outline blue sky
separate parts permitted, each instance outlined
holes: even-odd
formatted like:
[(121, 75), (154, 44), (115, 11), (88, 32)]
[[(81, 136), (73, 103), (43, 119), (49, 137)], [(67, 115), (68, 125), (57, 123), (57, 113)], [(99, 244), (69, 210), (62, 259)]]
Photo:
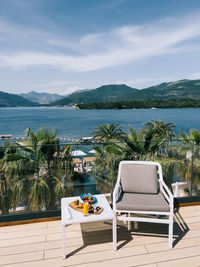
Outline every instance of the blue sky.
[(0, 0), (0, 90), (11, 93), (21, 93), (33, 90), (40, 92), (67, 94), (77, 90), (93, 88), (106, 84), (125, 83), (135, 88), (142, 88), (167, 81), (174, 81), (182, 79), (200, 79), (200, 0), (194, 0), (73, 0), (36, 0), (32, 1), (24, 0)]

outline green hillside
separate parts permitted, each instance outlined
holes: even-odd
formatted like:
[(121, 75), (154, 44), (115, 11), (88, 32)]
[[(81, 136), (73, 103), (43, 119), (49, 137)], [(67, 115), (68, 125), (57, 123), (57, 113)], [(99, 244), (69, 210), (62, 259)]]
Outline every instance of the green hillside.
[(200, 99), (200, 80), (182, 80), (174, 82), (164, 83), (139, 90), (128, 86), (124, 84), (120, 85), (110, 85), (102, 86), (98, 88), (92, 90), (79, 92), (75, 92), (68, 96), (50, 104), (51, 106), (58, 105), (64, 105), (84, 103), (107, 102), (128, 101), (132, 100), (165, 99), (188, 98), (195, 99)]
[(149, 99), (164, 99), (185, 98), (200, 98), (200, 80), (180, 80), (180, 81), (165, 83), (160, 84), (156, 86), (152, 86), (144, 89), (142, 90), (138, 90), (136, 99), (142, 100)]
[(76, 92), (66, 97), (52, 103), (49, 105), (64, 105), (80, 103), (95, 102), (114, 102), (119, 100), (125, 100), (127, 99), (127, 95), (135, 95), (133, 94), (139, 90), (130, 87), (124, 84), (121, 85), (106, 85), (92, 90), (88, 90), (80, 92)]
[(26, 107), (39, 106), (39, 104), (37, 103), (33, 103), (33, 102), (22, 97), (14, 94), (11, 94), (0, 91), (0, 107), (17, 107), (22, 106)]

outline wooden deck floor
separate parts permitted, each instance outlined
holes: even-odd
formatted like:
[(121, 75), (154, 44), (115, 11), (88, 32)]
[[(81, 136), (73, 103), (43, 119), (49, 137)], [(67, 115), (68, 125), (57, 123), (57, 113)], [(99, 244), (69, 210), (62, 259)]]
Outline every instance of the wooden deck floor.
[(62, 261), (61, 242), (61, 221), (55, 221), (13, 226), (0, 227), (0, 266), (9, 267), (52, 267), (70, 266), (97, 267), (105, 267), (109, 266), (118, 267), (135, 266), (158, 267), (174, 267), (179, 266), (200, 267), (200, 206), (181, 207), (176, 214), (176, 221), (174, 224), (174, 249), (168, 249), (167, 226), (163, 225), (145, 223), (139, 223), (137, 230), (128, 231), (126, 225), (121, 222), (118, 226), (118, 252), (112, 251), (112, 226), (111, 221), (87, 224), (81, 224), (71, 225), (66, 227), (67, 235), (66, 259)]

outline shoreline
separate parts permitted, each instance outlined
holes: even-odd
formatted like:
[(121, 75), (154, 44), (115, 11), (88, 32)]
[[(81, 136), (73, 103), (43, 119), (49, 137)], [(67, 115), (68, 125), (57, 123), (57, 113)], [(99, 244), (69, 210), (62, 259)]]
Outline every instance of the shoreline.
[[(96, 108), (86, 108), (80, 107), (79, 109), (73, 108), (66, 108), (65, 106), (61, 107), (52, 106), (50, 107), (43, 107), (45, 106), (37, 107), (26, 107), (22, 106), (16, 107), (12, 106), (14, 107), (0, 107), (0, 109), (35, 109), (57, 109), (78, 110), (76, 111), (83, 110), (135, 110), (142, 110), (140, 109), (149, 110), (154, 110), (161, 109), (159, 110), (168, 109), (200, 109), (200, 105), (199, 107), (190, 106), (186, 107), (175, 107), (177, 106), (171, 107), (142, 107), (124, 108), (126, 107), (120, 108), (100, 108), (102, 107)], [(83, 105), (85, 104), (80, 104)]]

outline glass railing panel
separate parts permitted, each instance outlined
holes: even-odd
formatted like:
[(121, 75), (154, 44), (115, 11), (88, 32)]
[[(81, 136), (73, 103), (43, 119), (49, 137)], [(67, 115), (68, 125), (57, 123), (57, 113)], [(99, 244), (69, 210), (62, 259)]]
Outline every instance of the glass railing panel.
[(165, 148), (164, 150), (165, 152), (161, 158), (161, 163), (163, 170), (163, 176), (166, 183), (171, 189), (175, 197), (186, 197), (191, 195), (191, 177), (192, 173), (191, 171), (192, 165), (192, 161), (190, 160), (191, 156), (192, 145), (190, 144), (185, 144), (178, 140), (173, 140), (175, 141), (171, 141), (165, 142)]
[(157, 161), (162, 165), (164, 180), (171, 190), (175, 197), (185, 197), (199, 195), (200, 181), (200, 152), (199, 145), (194, 145), (192, 141), (186, 143), (180, 140), (167, 141), (135, 142), (129, 143), (123, 142), (95, 143), (90, 141), (86, 141), (73, 144), (71, 143), (67, 144), (61, 141), (58, 141), (52, 144), (43, 144), (32, 146), (22, 143), (13, 142), (1, 144), (0, 151), (0, 214), (11, 214), (15, 213), (48, 210), (60, 209), (60, 201), (62, 197), (75, 196), (89, 192), (93, 194), (106, 193), (112, 193), (116, 182), (119, 162), (122, 160), (148, 160)]
[(193, 156), (192, 161), (193, 165), (192, 172), (192, 183), (191, 188), (192, 196), (200, 196), (200, 145), (194, 143), (193, 148)]

